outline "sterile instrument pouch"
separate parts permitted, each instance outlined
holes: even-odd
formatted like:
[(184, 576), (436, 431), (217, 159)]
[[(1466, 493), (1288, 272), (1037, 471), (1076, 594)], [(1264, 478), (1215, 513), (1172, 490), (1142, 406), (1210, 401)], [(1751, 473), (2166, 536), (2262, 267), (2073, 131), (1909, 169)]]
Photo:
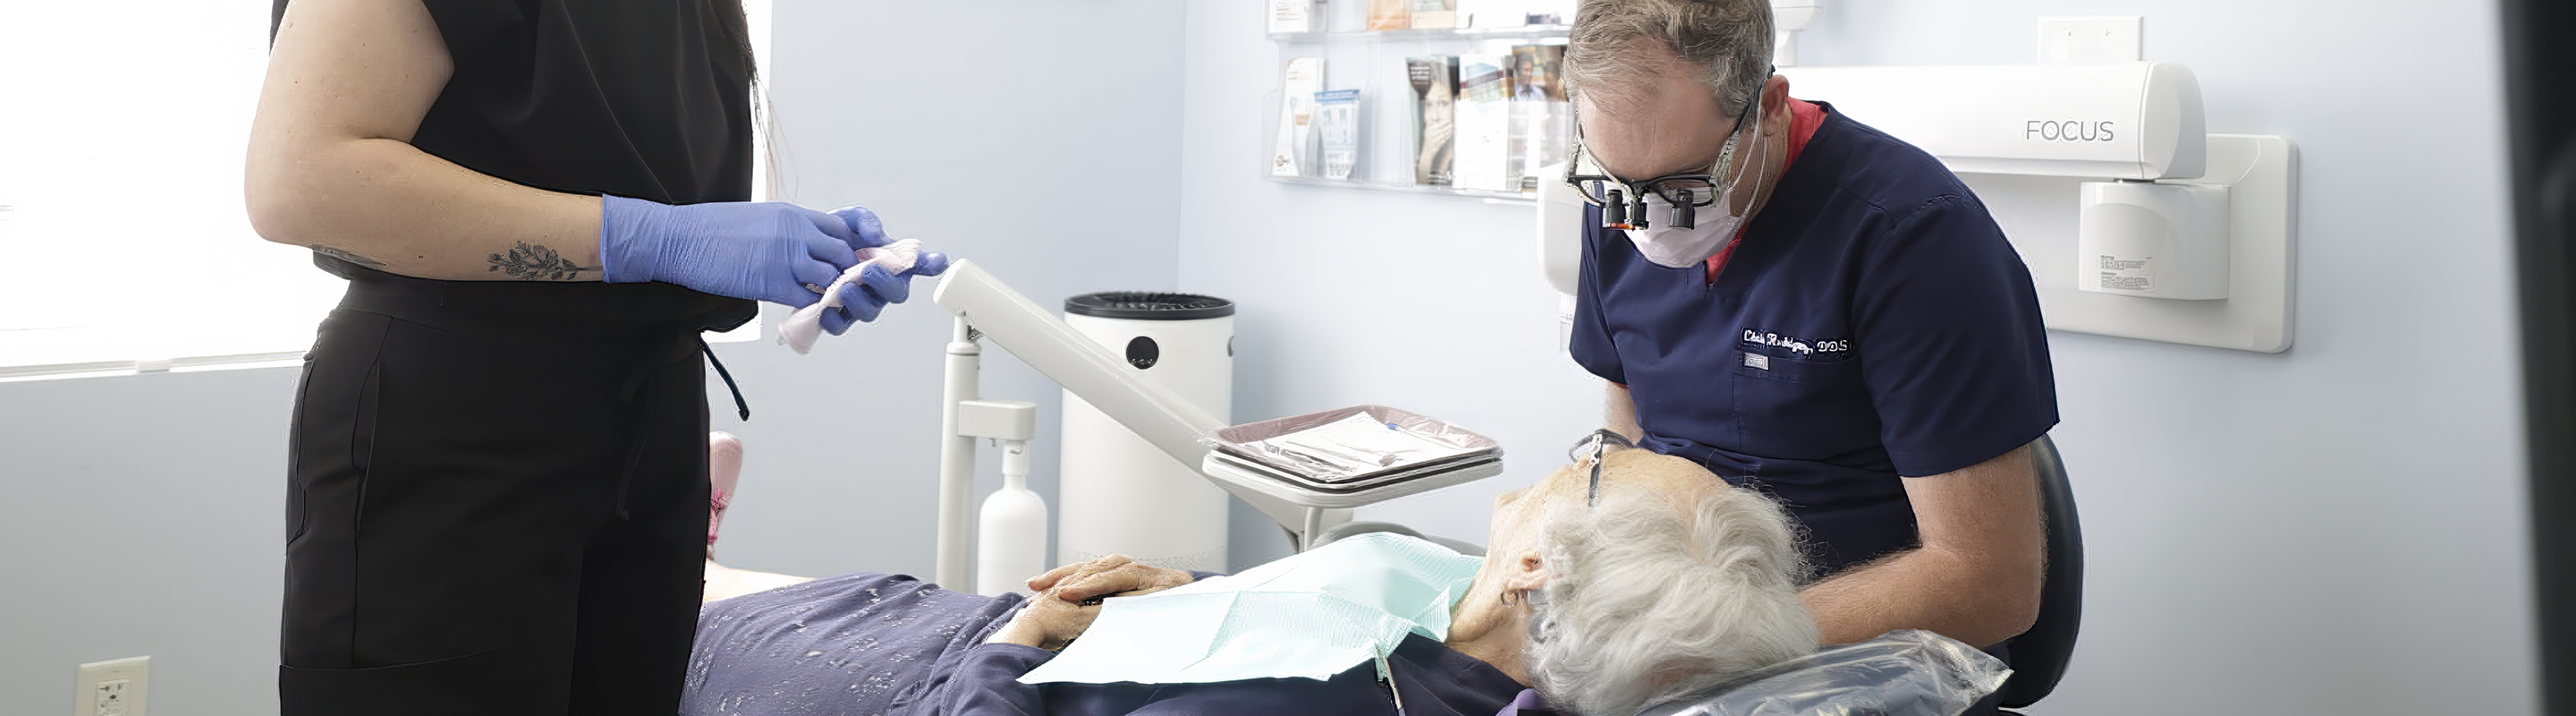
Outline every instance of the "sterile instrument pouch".
[(2002, 686), (2011, 671), (1998, 659), (1963, 643), (1924, 630), (1897, 630), (1866, 641), (1833, 647), (1764, 669), (1703, 696), (1688, 697), (1647, 709), (1641, 716), (1954, 716)]
[(1444, 640), (1452, 607), (1466, 593), (1481, 560), (1418, 538), (1389, 533), (1357, 535), (1229, 576), (1215, 577), (1149, 595), (1110, 598), (1085, 633), (1052, 659), (1019, 678), (1020, 683), (1207, 683), (1248, 679), (1298, 677), (1323, 680), (1360, 663), (1389, 655), (1411, 633)]

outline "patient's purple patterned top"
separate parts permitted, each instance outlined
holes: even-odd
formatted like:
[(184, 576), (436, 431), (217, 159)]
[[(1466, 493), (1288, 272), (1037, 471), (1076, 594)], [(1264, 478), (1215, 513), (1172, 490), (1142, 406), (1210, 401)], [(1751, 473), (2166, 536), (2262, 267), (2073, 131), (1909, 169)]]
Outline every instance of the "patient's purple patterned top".
[[(1322, 681), (1289, 678), (1178, 685), (1116, 684), (1021, 685), (1016, 678), (1052, 657), (1052, 652), (1020, 645), (983, 643), (1022, 603), (1020, 596), (987, 597), (950, 591), (908, 576), (865, 572), (833, 577), (710, 603), (702, 607), (680, 712), (685, 716), (736, 714), (755, 716), (992, 716), (1168, 714), (1178, 716), (1287, 716), (1291, 714), (1396, 714), (1395, 700), (1369, 663)], [(1414, 634), (1388, 659), (1406, 716), (1491, 716), (1513, 701), (1524, 687), (1483, 662)]]

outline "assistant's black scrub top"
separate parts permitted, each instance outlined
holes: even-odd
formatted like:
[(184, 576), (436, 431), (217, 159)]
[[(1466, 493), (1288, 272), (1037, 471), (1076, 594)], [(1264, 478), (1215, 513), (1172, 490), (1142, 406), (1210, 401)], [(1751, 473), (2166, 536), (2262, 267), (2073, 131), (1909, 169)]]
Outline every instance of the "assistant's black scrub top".
[[(753, 71), (738, 0), (648, 1), (424, 0), (455, 63), (453, 74), (410, 142), (416, 148), (474, 171), (535, 188), (577, 194), (611, 194), (672, 204), (749, 200), (751, 188), (753, 118), (748, 90)], [(714, 296), (671, 284), (526, 281), (444, 281), (398, 276), (316, 253), (316, 265), (353, 281), (353, 291), (396, 292), (433, 303), (507, 307), (512, 322), (573, 321), (723, 330), (739, 326), (757, 313), (753, 301)], [(435, 324), (461, 317), (399, 315)], [(282, 17), (288, 0), (275, 0), (273, 20)]]
[(2028, 270), (1974, 194), (1932, 156), (1828, 108), (1826, 116), (1712, 281), (1701, 267), (1665, 268), (1646, 261), (1621, 231), (1600, 229), (1597, 207), (1587, 215), (1571, 355), (1588, 371), (1631, 389), (1647, 449), (1693, 459), (1735, 484), (1762, 490), (1781, 500), (1806, 529), (1820, 576), (1917, 545), (1916, 524), (1900, 478), (1937, 475), (1977, 464), (2035, 440), (2058, 422), (2050, 361), (2035, 291)]

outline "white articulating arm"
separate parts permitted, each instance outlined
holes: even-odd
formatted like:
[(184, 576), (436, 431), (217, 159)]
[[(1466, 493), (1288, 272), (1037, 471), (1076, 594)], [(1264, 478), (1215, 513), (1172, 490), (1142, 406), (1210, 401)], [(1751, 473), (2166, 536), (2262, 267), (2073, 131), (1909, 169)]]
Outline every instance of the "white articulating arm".
[[(1062, 321), (1055, 314), (1001, 283), (972, 261), (959, 261), (942, 277), (932, 295), (935, 303), (1176, 461), (1299, 535), (1303, 546), (1323, 528), (1347, 519), (1347, 507), (1500, 474), (1499, 458), (1458, 465), (1370, 491), (1375, 497), (1314, 491), (1207, 465), (1219, 432), (1230, 425), (1169, 390), (1143, 381), (1127, 362)], [(965, 499), (971, 493), (972, 443), (958, 432), (974, 416), (960, 412), (960, 405), (974, 400), (975, 344), (963, 326), (951, 348), (949, 403), (945, 417), (950, 443), (942, 462), (942, 505), (939, 549), (943, 583), (963, 578), (969, 542)]]
[(1193, 471), (1197, 471), (1211, 447), (1203, 443), (1229, 424), (1164, 388), (1141, 381), (1126, 362), (1058, 319), (1053, 313), (997, 281), (972, 261), (959, 261), (941, 279), (933, 295), (937, 305), (963, 319), (988, 338)]

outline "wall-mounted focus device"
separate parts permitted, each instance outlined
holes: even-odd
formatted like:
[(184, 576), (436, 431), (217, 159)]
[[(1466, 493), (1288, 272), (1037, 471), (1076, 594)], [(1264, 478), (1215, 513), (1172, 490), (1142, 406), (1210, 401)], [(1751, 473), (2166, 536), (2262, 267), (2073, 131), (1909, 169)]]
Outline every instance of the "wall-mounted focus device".
[(2171, 62), (2135, 62), (2116, 65), (2062, 65), (1782, 68), (1794, 96), (1827, 101), (1853, 118), (1925, 149), (1959, 172), (2071, 176), (2148, 180), (2201, 177), (2205, 168), (2205, 132), (2198, 79), (2188, 67)]
[[(2083, 59), (2081, 63), (2004, 66), (1781, 68), (1794, 97), (1829, 102), (1838, 113), (1922, 148), (1959, 174), (1994, 216), (2034, 274), (2045, 322), (2052, 329), (2262, 352), (2280, 352), (2290, 347), (2293, 306), (2295, 147), (2286, 137), (2208, 134), (2197, 73), (2178, 63), (2135, 61), (2136, 18), (2079, 18), (2042, 23), (2045, 54)], [(2111, 50), (2068, 43), (2068, 28), (2125, 39), (2131, 47)], [(2105, 60), (2125, 53), (2131, 61)]]

